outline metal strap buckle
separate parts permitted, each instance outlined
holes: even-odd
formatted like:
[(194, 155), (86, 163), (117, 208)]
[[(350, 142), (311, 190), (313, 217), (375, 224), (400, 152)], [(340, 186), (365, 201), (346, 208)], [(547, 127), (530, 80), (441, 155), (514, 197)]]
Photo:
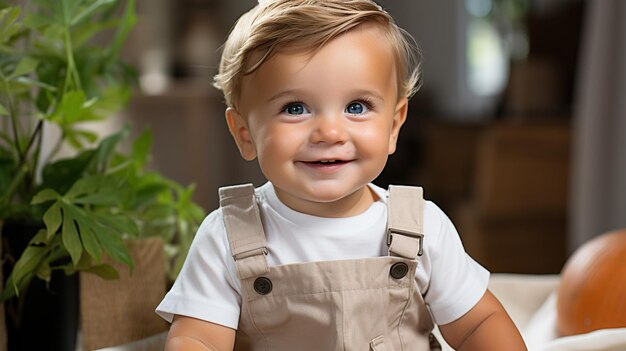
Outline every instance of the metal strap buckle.
[(243, 259), (254, 256), (264, 254), (262, 255), (267, 255), (268, 251), (267, 247), (259, 247), (261, 248), (257, 248), (249, 250), (236, 254), (233, 256), (235, 261)]
[(417, 239), (419, 244), (418, 256), (422, 256), (423, 252), (423, 240), (424, 236), (423, 234), (399, 229), (388, 228), (387, 231), (387, 246), (391, 245), (392, 238), (392, 234), (397, 234)]

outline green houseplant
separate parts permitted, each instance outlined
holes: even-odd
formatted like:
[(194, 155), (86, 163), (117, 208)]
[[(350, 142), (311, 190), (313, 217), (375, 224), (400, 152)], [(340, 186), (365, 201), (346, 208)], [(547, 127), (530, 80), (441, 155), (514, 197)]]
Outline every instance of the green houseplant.
[[(30, 222), (41, 223), (41, 228), (30, 234), (2, 232), (3, 237), (28, 234), (26, 248), (21, 252), (4, 252), (4, 264), (13, 264), (4, 284), (1, 301), (19, 297), (34, 278), (50, 282), (53, 272), (63, 271), (67, 276), (82, 271), (94, 273), (106, 279), (116, 279), (118, 272), (103, 261), (104, 256), (132, 267), (133, 262), (124, 240), (159, 235), (164, 241), (168, 276), (172, 281), (180, 268), (192, 238), (203, 216), (203, 210), (192, 201), (193, 187), (186, 187), (146, 169), (151, 145), (151, 133), (145, 130), (136, 138), (127, 152), (120, 152), (130, 132), (128, 125), (118, 132), (102, 137), (83, 126), (87, 122), (94, 123), (108, 119), (125, 106), (135, 85), (135, 72), (120, 59), (120, 51), (136, 19), (134, 0), (30, 0), (16, 6), (0, 5), (0, 223)], [(44, 145), (44, 134), (54, 130), (59, 136), (51, 148)], [(58, 156), (63, 145), (69, 145), (74, 151), (68, 156)]]

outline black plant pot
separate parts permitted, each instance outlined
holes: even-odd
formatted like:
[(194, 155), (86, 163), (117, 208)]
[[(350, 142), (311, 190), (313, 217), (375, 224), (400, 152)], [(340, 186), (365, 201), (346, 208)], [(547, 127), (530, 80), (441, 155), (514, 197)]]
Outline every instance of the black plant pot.
[[(54, 271), (49, 285), (37, 278), (33, 278), (27, 289), (20, 293), (20, 297), (14, 297), (5, 302), (5, 310), (8, 339), (8, 351), (44, 350), (57, 351), (74, 351), (76, 347), (76, 339), (78, 324), (79, 294), (78, 275), (66, 276), (62, 271)], [(5, 222), (2, 231), (2, 240), (3, 274), (6, 282), (14, 263), (19, 257), (37, 231), (44, 226), (40, 223), (12, 222)]]

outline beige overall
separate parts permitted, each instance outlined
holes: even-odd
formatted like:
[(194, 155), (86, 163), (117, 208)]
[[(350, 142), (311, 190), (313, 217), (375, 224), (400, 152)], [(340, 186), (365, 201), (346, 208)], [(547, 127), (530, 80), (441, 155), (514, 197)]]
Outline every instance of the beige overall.
[(397, 350), (440, 350), (438, 342), (431, 334), (434, 324), (414, 279), (417, 263), (416, 259), (421, 253), (423, 244), (422, 215), (424, 204), (421, 188), (393, 186), (389, 188), (387, 238), (390, 256), (349, 260), (324, 261), (282, 265), (269, 267), (266, 258), (267, 246), (260, 215), (252, 185), (242, 185), (220, 189), (220, 201), (227, 233), (242, 289), (242, 302), (240, 320), (235, 343), (235, 350), (287, 350), (291, 351), (362, 350), (386, 351)]

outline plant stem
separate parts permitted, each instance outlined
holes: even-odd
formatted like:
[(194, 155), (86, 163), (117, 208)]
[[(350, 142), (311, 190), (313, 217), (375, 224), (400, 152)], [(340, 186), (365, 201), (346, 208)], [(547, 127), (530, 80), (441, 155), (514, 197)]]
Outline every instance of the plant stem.
[[(18, 167), (18, 171), (10, 184), (6, 192), (2, 198), (0, 198), (0, 208), (4, 208), (6, 204), (10, 203), (13, 196), (22, 182), (25, 177), (29, 174), (31, 170), (28, 166), (26, 157), (21, 157)], [(40, 120), (30, 139), (25, 151), (23, 155), (27, 155), (36, 138), (41, 132), (43, 124), (43, 120)], [(34, 177), (34, 174), (31, 175)]]
[(9, 186), (5, 194), (0, 199), (0, 209), (4, 210), (5, 207), (10, 203), (12, 198), (18, 187), (22, 182), (23, 178), (27, 175), (29, 170), (27, 164), (21, 163), (16, 174)]
[(38, 140), (37, 145), (35, 149), (32, 153), (32, 165), (30, 168), (28, 185), (29, 187), (28, 191), (30, 192), (31, 185), (34, 183), (36, 175), (36, 170), (38, 161), (39, 153), (41, 146), (41, 137), (43, 124), (43, 120), (39, 120), (32, 134), (25, 151), (26, 155), (28, 155), (32, 146), (35, 142), (36, 138)]
[(35, 129), (31, 135), (31, 138), (30, 138), (26, 148), (25, 152), (27, 155), (29, 151), (35, 140), (39, 135), (41, 133), (43, 124), (43, 120), (39, 120)]
[(20, 162), (21, 164), (25, 159), (25, 153), (23, 153), (20, 147), (21, 144), (19, 132), (17, 128), (18, 120), (16, 108), (12, 96), (9, 92), (11, 91), (6, 78), (0, 70), (0, 78), (2, 80), (4, 87), (7, 92), (7, 99), (9, 107), (9, 111), (11, 122), (13, 136), (15, 141), (14, 145)]
[(44, 130), (43, 132), (43, 120), (40, 120), (40, 121), (37, 128), (41, 129), (41, 130), (38, 134), (37, 145), (33, 154), (32, 178), (36, 181), (36, 173), (39, 165), (39, 161), (42, 147)]
[[(66, 73), (66, 83), (64, 91), (67, 92), (70, 81), (73, 77), (73, 79), (75, 86), (78, 90), (82, 90), (80, 79), (76, 66), (73, 53), (73, 46), (71, 38), (71, 20), (66, 13), (65, 16), (64, 27), (64, 41), (66, 52), (66, 56), (68, 65)], [(67, 6), (65, 1), (61, 1), (64, 8), (64, 14), (66, 11), (65, 6)]]

